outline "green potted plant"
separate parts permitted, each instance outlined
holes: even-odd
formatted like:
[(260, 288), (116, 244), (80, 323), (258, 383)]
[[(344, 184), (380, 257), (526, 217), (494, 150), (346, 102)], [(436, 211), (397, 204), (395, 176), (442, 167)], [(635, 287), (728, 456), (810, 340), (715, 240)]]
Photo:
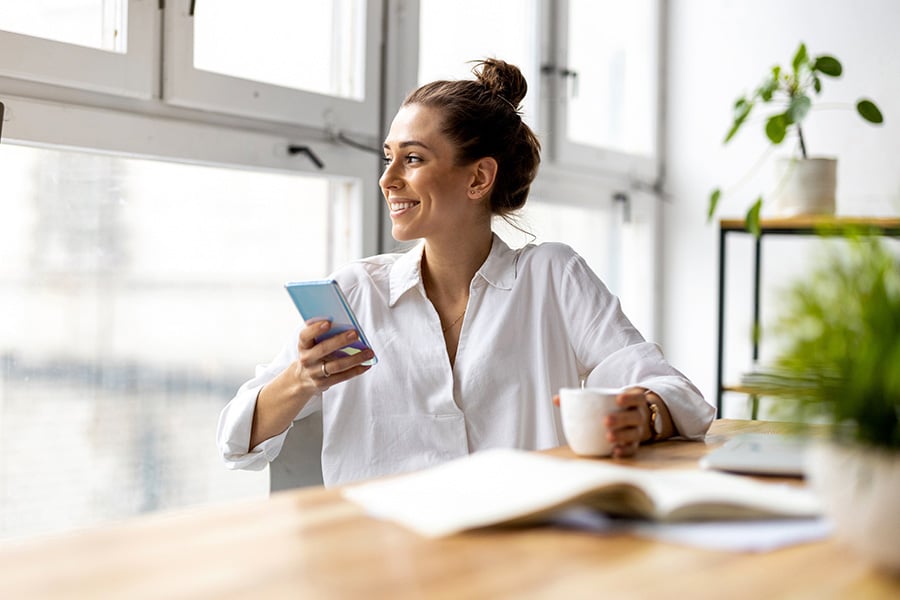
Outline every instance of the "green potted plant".
[(831, 424), (828, 441), (814, 445), (808, 457), (807, 474), (812, 486), (820, 493), (825, 513), (834, 523), (836, 535), (873, 563), (900, 573), (900, 512), (896, 507), (900, 492), (900, 258), (883, 240), (859, 235), (847, 237), (850, 249), (831, 247), (822, 266), (786, 290), (784, 308), (775, 322), (774, 335), (780, 349), (771, 367), (756, 374), (754, 386), (767, 395), (779, 397), (779, 404), (796, 422), (825, 421)]
[[(775, 111), (765, 117), (764, 132), (774, 148), (789, 138), (796, 139), (798, 155), (778, 161), (778, 187), (775, 193), (776, 210), (782, 215), (803, 214), (834, 214), (834, 194), (836, 179), (836, 158), (809, 157), (802, 125), (812, 106), (812, 99), (822, 92), (822, 77), (839, 78), (843, 71), (842, 62), (830, 55), (810, 56), (804, 43), (800, 43), (788, 70), (776, 65), (752, 94), (740, 96), (734, 103), (733, 122), (723, 142), (727, 144), (745, 124), (757, 105), (768, 105)], [(878, 107), (870, 99), (859, 99), (856, 104), (856, 111), (867, 123), (882, 124), (883, 117)], [(759, 194), (746, 213), (746, 227), (758, 236), (760, 213), (764, 198)], [(715, 188), (709, 196), (708, 219), (712, 220), (723, 194), (720, 188)]]

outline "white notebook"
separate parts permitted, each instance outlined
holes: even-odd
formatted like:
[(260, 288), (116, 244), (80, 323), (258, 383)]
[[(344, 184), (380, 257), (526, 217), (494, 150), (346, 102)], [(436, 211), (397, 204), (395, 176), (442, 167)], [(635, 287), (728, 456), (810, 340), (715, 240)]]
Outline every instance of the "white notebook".
[(721, 447), (709, 453), (700, 462), (701, 468), (741, 473), (787, 476), (802, 476), (804, 471), (804, 462), (808, 440), (801, 437), (773, 434), (741, 434), (728, 441)]
[(697, 470), (648, 470), (618, 465), (605, 461), (563, 459), (526, 451), (496, 449), (483, 451), (423, 471), (347, 487), (342, 492), (345, 497), (364, 507), (370, 515), (397, 522), (431, 538), (478, 527), (541, 520), (562, 509), (579, 505), (610, 514), (664, 521), (780, 518), (805, 518), (819, 515), (819, 505), (812, 493), (801, 487), (765, 483), (741, 476)]

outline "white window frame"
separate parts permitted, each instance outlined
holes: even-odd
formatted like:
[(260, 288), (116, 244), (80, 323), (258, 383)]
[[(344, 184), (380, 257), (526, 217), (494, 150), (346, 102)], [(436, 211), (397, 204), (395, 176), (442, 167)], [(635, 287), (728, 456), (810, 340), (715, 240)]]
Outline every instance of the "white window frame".
[[(570, 78), (563, 74), (567, 70), (568, 54), (567, 36), (569, 9), (569, 0), (553, 0), (552, 5), (552, 14), (546, 18), (546, 22), (555, 24), (552, 31), (552, 49), (549, 61), (543, 65), (546, 85), (544, 104), (552, 107), (548, 119), (554, 133), (551, 137), (550, 149), (554, 161), (559, 164), (580, 166), (595, 172), (601, 171), (612, 176), (622, 176), (642, 187), (653, 187), (659, 177), (661, 161), (661, 146), (660, 133), (662, 125), (661, 97), (663, 83), (660, 78), (656, 92), (657, 96), (654, 133), (655, 148), (652, 156), (642, 156), (571, 142), (566, 136), (568, 125), (568, 107), (570, 95)], [(665, 11), (664, 1), (656, 0), (656, 19), (653, 25), (656, 31), (657, 72), (661, 72)]]
[(190, 13), (191, 0), (168, 0), (165, 11), (164, 76), (163, 92), (165, 101), (174, 105), (209, 110), (260, 119), (283, 122), (324, 130), (334, 133), (348, 131), (355, 134), (376, 137), (379, 133), (379, 104), (381, 80), (381, 59), (383, 0), (367, 0), (365, 27), (366, 32), (364, 101), (341, 98), (243, 79), (197, 69), (193, 65), (193, 17)]
[(158, 96), (159, 80), (158, 68), (159, 28), (160, 21), (158, 0), (128, 0), (127, 35), (126, 53), (119, 53), (0, 30), (0, 76), (45, 83), (135, 98), (150, 98)]

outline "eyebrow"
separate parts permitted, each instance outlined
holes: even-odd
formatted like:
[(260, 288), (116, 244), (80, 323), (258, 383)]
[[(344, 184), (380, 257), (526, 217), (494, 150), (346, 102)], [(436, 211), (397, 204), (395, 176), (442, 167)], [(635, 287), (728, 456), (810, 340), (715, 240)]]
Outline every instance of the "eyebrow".
[[(428, 146), (422, 142), (415, 140), (411, 140), (407, 141), (399, 142), (398, 146), (400, 149), (413, 146), (417, 146), (427, 150), (431, 150)], [(388, 150), (390, 149), (388, 144), (386, 141), (383, 145), (383, 149)]]

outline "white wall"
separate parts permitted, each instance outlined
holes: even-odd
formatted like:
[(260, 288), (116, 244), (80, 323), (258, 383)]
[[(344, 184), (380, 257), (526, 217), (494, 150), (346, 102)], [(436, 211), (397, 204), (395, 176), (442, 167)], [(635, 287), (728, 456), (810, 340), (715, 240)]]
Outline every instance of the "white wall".
[[(710, 402), (715, 401), (717, 269), (718, 226), (705, 224), (708, 192), (716, 186), (730, 187), (740, 181), (767, 146), (759, 116), (726, 147), (721, 143), (728, 128), (734, 99), (758, 85), (773, 64), (788, 66), (799, 41), (805, 41), (811, 54), (832, 54), (844, 63), (844, 77), (824, 80), (821, 102), (853, 102), (862, 95), (873, 98), (883, 111), (886, 123), (881, 128), (868, 125), (849, 109), (812, 112), (804, 131), (808, 148), (813, 154), (838, 156), (838, 214), (894, 216), (900, 214), (900, 37), (900, 2), (889, 0), (670, 0), (670, 17), (667, 122), (667, 189), (671, 198), (663, 207), (663, 324), (661, 341), (670, 360), (696, 382)], [(751, 365), (749, 349), (751, 253), (750, 241), (733, 238), (728, 248), (726, 384)], [(763, 247), (764, 282), (763, 323), (776, 312), (774, 292), (809, 262), (815, 241), (767, 237)], [(719, 216), (741, 217), (754, 196), (771, 190), (772, 160), (763, 164), (758, 175), (722, 203)], [(745, 400), (727, 396), (723, 416), (744, 416)]]

